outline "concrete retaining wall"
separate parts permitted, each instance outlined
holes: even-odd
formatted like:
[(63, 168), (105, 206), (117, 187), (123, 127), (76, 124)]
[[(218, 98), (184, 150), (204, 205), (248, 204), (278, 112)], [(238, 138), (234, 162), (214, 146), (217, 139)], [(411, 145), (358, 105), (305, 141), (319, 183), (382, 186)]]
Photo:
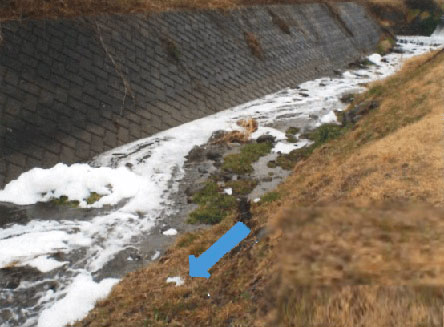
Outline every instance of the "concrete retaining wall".
[[(374, 48), (379, 39), (380, 28), (368, 17), (364, 8), (354, 3), (342, 3), (332, 7), (323, 4), (283, 5), (249, 8), (227, 12), (212, 11), (184, 12), (129, 16), (105, 16), (70, 19), (2, 23), (2, 42), (0, 48), (0, 187), (23, 172), (33, 167), (50, 167), (58, 162), (70, 163), (87, 160), (104, 151), (117, 146), (230, 107), (322, 75), (329, 74)], [(254, 56), (246, 41), (247, 35), (252, 39), (256, 38), (262, 50)]]

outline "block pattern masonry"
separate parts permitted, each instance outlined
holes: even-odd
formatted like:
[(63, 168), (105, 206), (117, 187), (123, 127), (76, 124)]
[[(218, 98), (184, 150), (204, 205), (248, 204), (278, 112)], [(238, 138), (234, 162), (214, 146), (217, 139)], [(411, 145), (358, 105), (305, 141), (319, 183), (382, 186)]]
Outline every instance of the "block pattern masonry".
[(59, 162), (71, 163), (85, 161), (106, 150), (288, 87), (293, 87), (304, 81), (329, 74), (374, 48), (379, 39), (380, 29), (360, 5), (347, 2), (331, 6), (320, 4), (257, 6), (226, 12), (214, 11), (172, 12), (147, 15), (108, 15), (70, 19), (46, 20), (31, 20), (3, 23), (1, 27), (0, 68), (0, 187), (32, 167), (50, 167)]

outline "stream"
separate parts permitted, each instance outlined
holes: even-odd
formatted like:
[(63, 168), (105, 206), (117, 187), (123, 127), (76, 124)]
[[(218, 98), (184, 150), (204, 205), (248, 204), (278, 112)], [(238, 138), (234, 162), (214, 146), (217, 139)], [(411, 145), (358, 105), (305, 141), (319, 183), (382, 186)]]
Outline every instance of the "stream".
[[(88, 163), (71, 165), (59, 164), (49, 169), (33, 169), (23, 174), (0, 191), (0, 327), (22, 326), (57, 327), (84, 317), (93, 307), (96, 300), (105, 297), (123, 275), (158, 259), (177, 236), (184, 232), (203, 227), (186, 224), (185, 219), (191, 208), (185, 196), (186, 190), (197, 181), (205, 178), (211, 171), (211, 163), (207, 162), (198, 167), (188, 166), (186, 157), (193, 147), (205, 145), (215, 131), (239, 129), (236, 123), (239, 119), (253, 117), (258, 123), (260, 128), (252, 135), (253, 139), (268, 133), (277, 138), (272, 153), (255, 164), (255, 176), (262, 181), (252, 193), (251, 200), (256, 199), (282, 181), (288, 173), (280, 170), (272, 180), (265, 178), (269, 174), (265, 163), (279, 152), (285, 153), (308, 144), (306, 139), (292, 144), (286, 141), (285, 131), (289, 126), (301, 128), (301, 132), (337, 120), (334, 111), (343, 111), (347, 105), (340, 101), (346, 95), (365, 91), (367, 83), (389, 76), (399, 69), (402, 62), (411, 57), (440, 48), (444, 41), (444, 30), (440, 29), (430, 37), (399, 37), (394, 52), (385, 56), (373, 55), (369, 57), (371, 65), (357, 65), (335, 75), (306, 82), (293, 89), (288, 88), (242, 105), (179, 126), (101, 154)], [(79, 201), (79, 206), (60, 206), (47, 201), (62, 196)], [(94, 204), (85, 201), (92, 192), (102, 195)]]

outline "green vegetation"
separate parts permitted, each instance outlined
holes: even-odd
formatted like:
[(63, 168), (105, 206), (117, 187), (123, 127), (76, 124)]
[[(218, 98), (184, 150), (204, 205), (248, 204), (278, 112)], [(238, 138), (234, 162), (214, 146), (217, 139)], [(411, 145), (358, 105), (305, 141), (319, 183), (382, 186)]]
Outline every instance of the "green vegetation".
[(239, 154), (228, 155), (224, 157), (224, 162), (222, 166), (223, 170), (238, 174), (247, 174), (253, 172), (252, 163), (256, 162), (259, 158), (269, 153), (273, 146), (271, 143), (265, 142), (267, 143), (252, 143), (244, 145), (241, 149)]
[(393, 37), (389, 35), (384, 35), (386, 36), (382, 37), (377, 46), (377, 53), (384, 55), (390, 52), (394, 47), (396, 43), (396, 41)]
[[(337, 138), (345, 133), (349, 129), (335, 124), (325, 124), (312, 131), (304, 135), (304, 136), (314, 142), (309, 146), (298, 149), (292, 151), (288, 154), (278, 156), (276, 160), (276, 165), (281, 167), (284, 169), (292, 169), (296, 163), (300, 161), (309, 157), (314, 150), (316, 148), (329, 141)], [(272, 162), (267, 163), (270, 169), (274, 167), (270, 166)]]
[(246, 195), (250, 193), (257, 186), (258, 182), (257, 180), (247, 179), (241, 179), (243, 180), (229, 181), (225, 183), (225, 187), (230, 188), (232, 188), (234, 196), (235, 195)]
[[(71, 200), (66, 196), (61, 196), (58, 198), (52, 198), (50, 201), (51, 204), (59, 206), (65, 206), (73, 208), (78, 208), (79, 206), (79, 201), (75, 200)], [(89, 196), (86, 200), (87, 204), (90, 205), (98, 201), (103, 197), (99, 194), (95, 192), (91, 192)]]
[(67, 196), (61, 196), (58, 198), (54, 198), (50, 200), (50, 203), (54, 205), (61, 206), (65, 206), (75, 208), (79, 207), (79, 201), (75, 200), (74, 201), (70, 200), (69, 201)]
[(278, 200), (281, 198), (281, 194), (278, 192), (273, 191), (265, 194), (261, 197), (260, 202), (261, 204), (270, 203)]
[(296, 127), (291, 127), (287, 129), (286, 133), (287, 141), (290, 143), (297, 143), (298, 139), (296, 136), (300, 131), (300, 128)]
[(206, 183), (205, 187), (193, 196), (193, 202), (200, 206), (190, 214), (187, 222), (193, 224), (199, 223), (212, 224), (217, 224), (224, 218), (234, 209), (237, 207), (237, 202), (234, 197), (220, 192), (220, 188), (218, 184), (212, 181)]
[(102, 198), (102, 195), (99, 194), (95, 192), (91, 192), (89, 197), (86, 200), (87, 204), (89, 205), (93, 204), (98, 201)]

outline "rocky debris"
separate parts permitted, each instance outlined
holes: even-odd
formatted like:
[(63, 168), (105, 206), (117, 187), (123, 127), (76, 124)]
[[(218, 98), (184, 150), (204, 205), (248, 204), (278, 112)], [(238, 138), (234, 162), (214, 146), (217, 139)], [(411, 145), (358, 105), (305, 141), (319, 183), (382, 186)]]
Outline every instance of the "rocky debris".
[(379, 107), (379, 102), (377, 101), (371, 100), (373, 101), (365, 101), (355, 106), (351, 109), (347, 111), (343, 112), (341, 119), (342, 126), (345, 126), (351, 123), (354, 124), (359, 120), (363, 117), (362, 116), (366, 115), (371, 111)]
[(37, 269), (25, 266), (26, 267), (16, 267), (4, 268), (0, 269), (0, 287), (4, 289), (15, 289), (19, 286), (21, 281), (24, 280), (28, 281), (42, 275), (42, 273)]
[(272, 135), (264, 134), (257, 138), (256, 141), (258, 143), (274, 143), (276, 139), (276, 137)]
[(189, 152), (185, 158), (186, 158), (187, 162), (199, 162), (204, 160), (204, 148), (200, 146), (194, 146), (190, 152)]
[(337, 76), (342, 76), (342, 74), (343, 74), (341, 70), (335, 70), (337, 69), (333, 70), (333, 73)]
[(345, 104), (349, 104), (353, 102), (355, 97), (355, 94), (349, 93), (347, 94), (343, 94), (340, 99), (341, 102)]

